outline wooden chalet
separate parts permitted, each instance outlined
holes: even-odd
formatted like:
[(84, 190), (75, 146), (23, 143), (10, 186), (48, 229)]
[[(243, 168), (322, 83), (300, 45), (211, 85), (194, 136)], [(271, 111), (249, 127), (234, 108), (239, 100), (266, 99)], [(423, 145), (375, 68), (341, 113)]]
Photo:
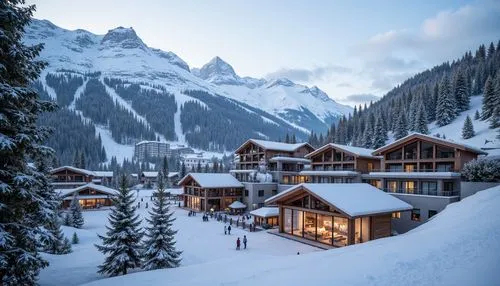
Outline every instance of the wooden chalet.
[(278, 226), (279, 214), (279, 208), (277, 207), (264, 207), (257, 209), (250, 212), (250, 215), (252, 215), (254, 220), (254, 223), (259, 226), (265, 225), (266, 224), (273, 227), (274, 226)]
[(318, 242), (335, 247), (341, 247), (389, 236), (391, 235), (391, 216), (393, 212), (411, 211), (412, 206), (368, 184), (357, 183), (347, 184), (311, 184), (305, 183), (290, 188), (266, 200), (266, 205), (277, 205), (279, 209), (279, 232), (291, 238), (306, 239)]
[(56, 192), (62, 197), (63, 203), (62, 208), (69, 208), (72, 200), (76, 196), (81, 206), (85, 209), (99, 208), (112, 205), (112, 197), (118, 195), (119, 191), (107, 187), (102, 185), (97, 185), (93, 183), (89, 183), (72, 189), (56, 189)]
[(49, 171), (52, 178), (52, 185), (57, 189), (66, 189), (75, 188), (92, 182), (96, 176), (95, 172), (91, 171), (70, 166), (62, 166)]
[(183, 187), (183, 192), (184, 206), (189, 209), (196, 211), (219, 211), (228, 209), (229, 205), (236, 201), (241, 201), (244, 187), (243, 184), (230, 174), (224, 173), (189, 173), (179, 181), (179, 185)]

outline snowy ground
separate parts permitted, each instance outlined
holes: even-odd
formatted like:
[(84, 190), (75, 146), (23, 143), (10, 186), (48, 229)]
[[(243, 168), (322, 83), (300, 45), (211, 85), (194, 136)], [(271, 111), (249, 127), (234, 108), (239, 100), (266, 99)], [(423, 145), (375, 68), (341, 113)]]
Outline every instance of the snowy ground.
[[(179, 230), (177, 237), (177, 248), (183, 251), (182, 268), (190, 266), (217, 262), (224, 265), (224, 269), (232, 269), (234, 260), (242, 263), (268, 259), (279, 256), (296, 256), (297, 251), (304, 254), (321, 250), (316, 248), (270, 234), (263, 231), (254, 233), (233, 227), (231, 236), (225, 236), (223, 232), (223, 223), (212, 220), (208, 222), (202, 222), (201, 214), (195, 217), (188, 217), (187, 211), (174, 207), (176, 217), (175, 228)], [(100, 211), (88, 211), (84, 213), (85, 225), (81, 230), (68, 227), (63, 227), (66, 237), (71, 238), (73, 232), (77, 232), (81, 242), (73, 247), (73, 253), (66, 255), (43, 255), (50, 261), (50, 266), (42, 271), (40, 275), (40, 285), (78, 285), (96, 280), (106, 278), (97, 274), (97, 266), (103, 262), (104, 256), (95, 248), (94, 243), (101, 243), (96, 234), (105, 234), (105, 226), (109, 209)], [(144, 218), (149, 210), (144, 208), (147, 201), (150, 208), (152, 203), (149, 199), (151, 190), (140, 190), (139, 197), (145, 199), (141, 204), (140, 215)], [(249, 248), (244, 251), (235, 251), (235, 245), (237, 237), (242, 237), (247, 235)], [(214, 275), (220, 275), (220, 272), (215, 272)], [(137, 285), (145, 285), (143, 282)]]
[[(216, 222), (206, 224), (187, 218), (183, 212), (179, 212), (179, 222), (184, 228), (179, 236), (179, 243), (186, 252), (185, 266), (180, 268), (137, 273), (119, 277), (99, 280), (89, 284), (94, 286), (117, 285), (298, 285), (500, 285), (500, 207), (500, 187), (495, 187), (450, 205), (426, 224), (406, 234), (333, 250), (305, 253), (308, 249), (303, 249), (304, 255), (284, 256), (300, 245), (262, 233), (250, 234), (251, 250), (238, 252), (234, 251), (230, 245), (233, 239), (216, 233), (219, 226)], [(67, 263), (55, 264), (42, 274), (44, 284), (48, 285), (51, 278), (60, 277), (72, 283), (95, 279), (85, 266), (91, 261), (73, 261), (76, 259), (97, 256), (89, 252), (66, 259)], [(71, 264), (80, 264), (85, 273), (77, 273)], [(190, 230), (186, 225), (196, 227), (200, 232)], [(199, 233), (203, 233), (203, 237), (195, 236)]]

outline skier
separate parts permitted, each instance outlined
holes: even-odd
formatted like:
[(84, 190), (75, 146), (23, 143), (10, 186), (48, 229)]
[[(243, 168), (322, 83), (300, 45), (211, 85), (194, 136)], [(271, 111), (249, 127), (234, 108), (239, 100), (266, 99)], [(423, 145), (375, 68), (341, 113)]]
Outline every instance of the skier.
[(231, 231), (231, 226), (229, 225), (227, 229), (228, 231), (228, 235), (230, 235)]
[(244, 235), (243, 241), (244, 247), (245, 250), (247, 247), (247, 239), (246, 235)]
[(238, 236), (236, 243), (236, 250), (240, 250), (240, 239)]
[(226, 236), (227, 232), (227, 227), (228, 226), (224, 225), (224, 233)]

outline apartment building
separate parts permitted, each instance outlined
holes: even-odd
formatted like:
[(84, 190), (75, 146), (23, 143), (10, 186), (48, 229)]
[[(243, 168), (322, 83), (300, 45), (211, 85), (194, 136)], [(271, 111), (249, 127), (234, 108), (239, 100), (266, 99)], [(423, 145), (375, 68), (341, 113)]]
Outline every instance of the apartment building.
[(165, 142), (153, 141), (141, 141), (135, 145), (134, 156), (136, 160), (143, 161), (147, 158), (149, 159), (156, 158), (161, 158), (167, 156), (169, 152), (170, 148), (169, 144)]

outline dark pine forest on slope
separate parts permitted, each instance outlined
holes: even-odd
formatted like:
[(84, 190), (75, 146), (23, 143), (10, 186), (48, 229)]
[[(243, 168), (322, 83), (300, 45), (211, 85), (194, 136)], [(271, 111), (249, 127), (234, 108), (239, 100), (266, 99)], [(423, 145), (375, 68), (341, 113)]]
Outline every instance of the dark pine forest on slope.
[(378, 148), (384, 145), (388, 137), (388, 132), (392, 132), (396, 139), (402, 138), (412, 131), (427, 134), (428, 130), (427, 124), (436, 121), (438, 126), (445, 126), (455, 119), (457, 115), (469, 108), (470, 97), (484, 94), (480, 118), (489, 122), (490, 128), (500, 128), (500, 40), (496, 45), (492, 42), (488, 47), (481, 45), (473, 54), (470, 50), (460, 58), (451, 63), (447, 62), (415, 75), (390, 91), (378, 101), (368, 106), (355, 107), (354, 111), (348, 117), (344, 117), (325, 134), (312, 133), (309, 137), (309, 142), (316, 147), (331, 142), (369, 148)]

